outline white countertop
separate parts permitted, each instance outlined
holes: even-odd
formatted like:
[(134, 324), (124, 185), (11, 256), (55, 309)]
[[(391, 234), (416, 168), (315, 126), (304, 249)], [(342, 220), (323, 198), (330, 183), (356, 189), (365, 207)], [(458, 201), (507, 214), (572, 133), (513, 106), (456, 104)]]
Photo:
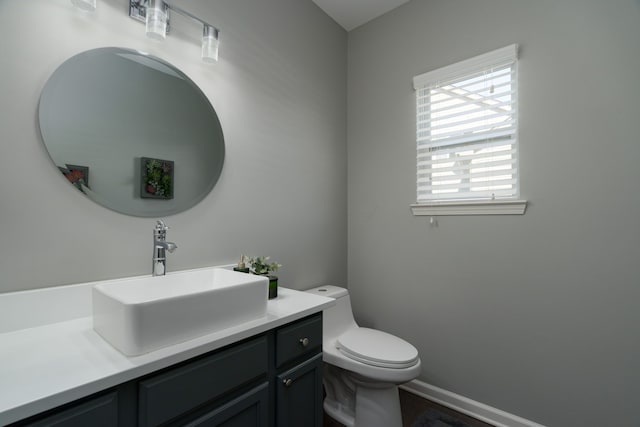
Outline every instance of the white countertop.
[[(85, 308), (92, 283), (57, 288), (0, 295), (0, 320), (5, 326), (0, 332), (0, 425), (5, 425), (158, 370), (318, 312), (334, 304), (334, 299), (280, 287), (278, 299), (268, 300), (266, 317), (135, 357), (127, 357), (111, 346), (93, 330), (90, 306)], [(36, 306), (41, 304), (56, 305), (52, 310), (56, 315), (44, 315), (46, 322), (29, 319), (32, 315), (43, 316)], [(73, 300), (74, 307), (66, 311), (62, 306)], [(8, 317), (17, 315), (27, 319), (23, 321)], [(12, 324), (13, 330), (8, 330), (7, 324)], [(55, 301), (66, 301), (57, 305)]]

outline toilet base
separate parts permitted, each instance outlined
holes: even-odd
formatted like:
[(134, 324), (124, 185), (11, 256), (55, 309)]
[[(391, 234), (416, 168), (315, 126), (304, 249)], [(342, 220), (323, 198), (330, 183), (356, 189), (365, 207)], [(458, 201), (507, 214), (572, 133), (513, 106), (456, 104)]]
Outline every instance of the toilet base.
[(387, 387), (380, 387), (380, 384), (376, 384), (373, 388), (358, 386), (355, 395), (355, 406), (346, 405), (332, 398), (328, 394), (324, 401), (323, 406), (326, 413), (332, 418), (347, 427), (402, 427), (402, 420), (398, 388), (395, 384)]
[(326, 414), (346, 427), (355, 427), (355, 417), (353, 411), (346, 407), (340, 403), (328, 397), (326, 397), (323, 404), (323, 407), (326, 413)]
[(393, 386), (384, 388), (372, 388), (358, 387), (358, 391), (356, 394), (356, 417), (354, 427), (402, 427), (402, 421), (398, 387), (394, 385)]

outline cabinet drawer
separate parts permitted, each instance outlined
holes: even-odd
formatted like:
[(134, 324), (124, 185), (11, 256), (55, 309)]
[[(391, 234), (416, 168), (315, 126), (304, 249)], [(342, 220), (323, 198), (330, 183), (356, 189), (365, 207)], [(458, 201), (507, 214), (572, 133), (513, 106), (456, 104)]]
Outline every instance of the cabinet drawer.
[(286, 363), (300, 356), (320, 352), (322, 348), (322, 315), (318, 314), (281, 328), (276, 331), (276, 362), (278, 368)]
[(139, 383), (139, 426), (155, 426), (170, 420), (218, 397), (227, 392), (262, 376), (266, 375), (268, 368), (268, 349), (266, 336), (262, 336), (210, 355), (198, 360), (144, 380)]
[(84, 427), (88, 426), (105, 427), (118, 426), (118, 415), (117, 392), (110, 393), (67, 408), (37, 421), (17, 424), (32, 427)]

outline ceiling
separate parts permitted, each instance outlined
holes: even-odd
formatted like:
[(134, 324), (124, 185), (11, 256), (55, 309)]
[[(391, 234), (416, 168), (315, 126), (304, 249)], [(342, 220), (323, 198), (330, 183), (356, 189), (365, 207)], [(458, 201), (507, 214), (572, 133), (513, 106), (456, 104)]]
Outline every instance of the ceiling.
[(312, 0), (326, 13), (333, 18), (336, 22), (349, 31), (409, 1), (410, 0)]

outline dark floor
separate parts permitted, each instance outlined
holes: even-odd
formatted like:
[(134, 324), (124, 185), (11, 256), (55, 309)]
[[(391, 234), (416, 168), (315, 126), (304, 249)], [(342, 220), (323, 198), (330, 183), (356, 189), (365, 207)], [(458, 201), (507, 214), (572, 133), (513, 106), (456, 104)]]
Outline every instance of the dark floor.
[[(400, 392), (400, 399), (403, 422), (403, 427), (410, 427), (416, 419), (429, 408), (433, 408), (457, 418), (473, 427), (494, 427), (491, 425), (455, 411), (431, 401), (427, 400), (412, 393), (407, 392), (401, 389)], [(345, 427), (333, 419), (331, 419), (326, 413), (324, 416), (324, 427)]]

